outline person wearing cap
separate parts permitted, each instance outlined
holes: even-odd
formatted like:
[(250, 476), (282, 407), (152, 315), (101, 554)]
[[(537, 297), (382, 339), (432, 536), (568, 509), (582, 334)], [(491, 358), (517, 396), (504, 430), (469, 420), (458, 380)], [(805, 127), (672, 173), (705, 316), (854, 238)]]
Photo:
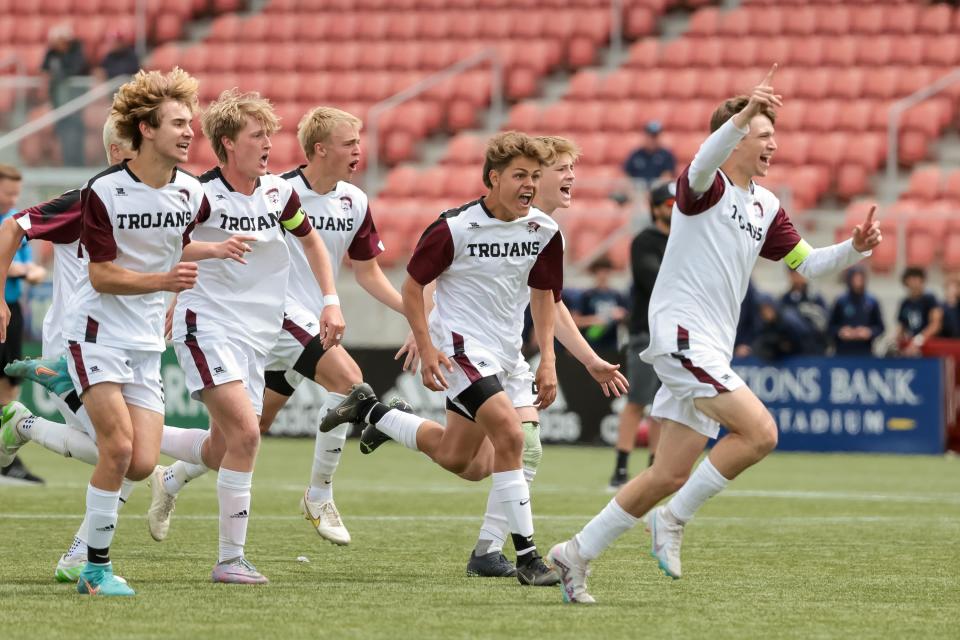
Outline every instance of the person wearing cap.
[[(656, 185), (650, 193), (650, 211), (652, 224), (642, 231), (633, 239), (631, 247), (632, 297), (631, 311), (628, 318), (629, 342), (626, 351), (626, 368), (630, 385), (626, 403), (620, 415), (615, 467), (609, 486), (615, 491), (629, 480), (628, 460), (635, 444), (637, 429), (646, 408), (650, 406), (659, 386), (659, 381), (651, 365), (642, 361), (638, 356), (649, 344), (648, 306), (654, 285), (666, 248), (676, 191), (675, 182), (669, 181)], [(652, 463), (659, 433), (659, 425), (656, 420), (649, 418), (649, 463)]]
[(644, 130), (645, 134), (642, 146), (632, 152), (625, 162), (624, 171), (628, 176), (645, 189), (660, 180), (674, 178), (676, 160), (674, 155), (671, 151), (660, 144), (659, 136), (663, 128), (659, 121), (654, 120), (647, 123)]

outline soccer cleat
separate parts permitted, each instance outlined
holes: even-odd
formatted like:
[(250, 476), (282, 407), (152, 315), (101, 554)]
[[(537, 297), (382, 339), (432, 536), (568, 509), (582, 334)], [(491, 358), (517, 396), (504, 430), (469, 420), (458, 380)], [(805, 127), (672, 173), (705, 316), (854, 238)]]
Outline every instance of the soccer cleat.
[(466, 568), (466, 575), (469, 577), (513, 577), (517, 575), (517, 568), (498, 550), (483, 555), (477, 556), (475, 551), (471, 551), (471, 555)]
[(70, 377), (65, 356), (54, 359), (29, 359), (15, 360), (4, 366), (4, 373), (11, 377), (28, 379), (42, 386), (56, 395), (61, 397), (74, 390), (74, 386)]
[(123, 578), (113, 575), (112, 564), (98, 565), (87, 563), (80, 573), (77, 585), (77, 593), (88, 595), (113, 596), (132, 596), (136, 593), (129, 586)]
[(372, 388), (366, 383), (360, 383), (353, 386), (344, 400), (335, 407), (329, 410), (320, 422), (319, 430), (325, 433), (330, 431), (339, 425), (348, 422), (362, 422), (364, 416), (360, 415), (361, 407), (371, 400), (375, 402), (377, 398)]
[(674, 516), (669, 512), (666, 505), (652, 509), (646, 523), (652, 535), (651, 555), (657, 559), (660, 569), (668, 576), (674, 579), (681, 579), (681, 571), (680, 550), (682, 541), (684, 525), (678, 522)]
[[(34, 415), (24, 405), (17, 401), (13, 401), (4, 406), (0, 415), (0, 468), (5, 468), (13, 464), (17, 451), (28, 441), (17, 431), (17, 425), (24, 419)], [(10, 477), (19, 477), (23, 479), (28, 479), (20, 475), (14, 475)], [(11, 475), (10, 472), (3, 475)]]
[(247, 560), (243, 556), (240, 556), (221, 562), (215, 565), (212, 571), (211, 578), (213, 582), (233, 584), (265, 584), (270, 581), (264, 576)]
[(525, 558), (526, 561), (522, 563), (518, 561), (516, 568), (516, 576), (521, 585), (530, 586), (553, 586), (560, 583), (560, 579), (557, 573), (545, 564), (539, 555), (535, 550), (528, 554), (532, 557)]
[(623, 485), (625, 485), (629, 480), (627, 473), (621, 473), (618, 471), (613, 474), (608, 485), (607, 490), (610, 493), (617, 493)]
[[(369, 454), (376, 450), (381, 445), (390, 440), (388, 436), (378, 429), (373, 425), (367, 425), (362, 431), (360, 439), (360, 449), (362, 454)], [(407, 413), (413, 413), (413, 407), (400, 397), (394, 396), (387, 404), (391, 408)]]
[(344, 546), (349, 544), (351, 540), (350, 535), (344, 524), (333, 500), (328, 500), (321, 502), (313, 502), (308, 499), (308, 488), (301, 499), (301, 510), (305, 517), (314, 527), (320, 536), (334, 544)]
[(81, 555), (73, 555), (63, 554), (58, 561), (55, 573), (55, 581), (63, 583), (72, 583), (76, 584), (79, 581), (81, 573), (87, 562), (85, 553)]
[(551, 566), (560, 577), (563, 601), (567, 603), (592, 604), (597, 601), (587, 592), (588, 562), (580, 556), (578, 543), (575, 538), (562, 543), (559, 543), (552, 548), (546, 558), (547, 564)]
[(170, 517), (175, 508), (176, 496), (168, 493), (164, 487), (163, 476), (167, 468), (158, 464), (147, 480), (148, 485), (151, 490), (151, 501), (147, 515), (148, 528), (152, 538), (156, 541), (163, 541), (168, 535), (170, 523)]

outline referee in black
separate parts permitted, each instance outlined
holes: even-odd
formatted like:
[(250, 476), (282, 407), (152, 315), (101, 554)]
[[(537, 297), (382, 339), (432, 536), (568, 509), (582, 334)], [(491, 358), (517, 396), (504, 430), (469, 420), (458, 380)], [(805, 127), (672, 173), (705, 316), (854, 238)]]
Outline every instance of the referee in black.
[[(675, 182), (670, 181), (654, 187), (650, 193), (650, 205), (652, 225), (643, 230), (633, 239), (631, 247), (632, 293), (632, 306), (628, 326), (630, 335), (625, 358), (628, 379), (630, 383), (627, 401), (620, 416), (615, 469), (609, 485), (610, 490), (616, 491), (629, 480), (628, 460), (635, 444), (637, 429), (646, 409), (652, 402), (660, 384), (652, 366), (642, 361), (638, 355), (649, 345), (648, 307), (654, 284), (664, 256), (670, 227), (672, 210), (675, 200)], [(649, 444), (649, 463), (652, 463), (659, 434), (659, 424), (650, 417)]]

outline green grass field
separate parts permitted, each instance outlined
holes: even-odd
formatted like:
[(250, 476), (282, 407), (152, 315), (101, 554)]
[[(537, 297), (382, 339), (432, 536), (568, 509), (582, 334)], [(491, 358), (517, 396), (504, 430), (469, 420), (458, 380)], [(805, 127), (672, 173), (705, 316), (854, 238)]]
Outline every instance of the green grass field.
[[(740, 477), (727, 492), (709, 503), (685, 532), (682, 581), (661, 576), (648, 553), (648, 536), (639, 526), (594, 563), (590, 590), (601, 604), (591, 608), (562, 605), (559, 588), (521, 588), (514, 580), (466, 578), (463, 570), (479, 526), (489, 484), (459, 481), (420, 456), (390, 445), (365, 458), (351, 442), (336, 478), (336, 498), (354, 541), (343, 549), (322, 541), (299, 515), (298, 504), (314, 447), (311, 441), (272, 439), (264, 443), (255, 477), (247, 552), (272, 583), (263, 587), (215, 585), (208, 582), (217, 547), (215, 478), (199, 478), (182, 493), (167, 542), (153, 543), (145, 527), (149, 490), (139, 486), (122, 513), (112, 554), (116, 568), (139, 593), (132, 599), (85, 598), (53, 580), (53, 568), (80, 521), (89, 468), (28, 445), (21, 455), (49, 483), (43, 488), (0, 486), (0, 638), (475, 638), (857, 638), (960, 638), (960, 459), (914, 457), (777, 454)], [(538, 540), (542, 551), (576, 531), (610, 499), (604, 490), (613, 458), (609, 450), (548, 447), (533, 491)], [(637, 472), (645, 457), (641, 451), (633, 461)]]

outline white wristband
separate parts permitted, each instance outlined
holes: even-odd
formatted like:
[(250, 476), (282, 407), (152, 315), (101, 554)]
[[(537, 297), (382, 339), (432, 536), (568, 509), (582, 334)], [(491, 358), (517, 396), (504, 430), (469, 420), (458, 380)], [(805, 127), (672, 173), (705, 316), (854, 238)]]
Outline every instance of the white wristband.
[(340, 306), (340, 301), (338, 295), (334, 294), (330, 295), (323, 295), (323, 307), (327, 306), (332, 305)]

